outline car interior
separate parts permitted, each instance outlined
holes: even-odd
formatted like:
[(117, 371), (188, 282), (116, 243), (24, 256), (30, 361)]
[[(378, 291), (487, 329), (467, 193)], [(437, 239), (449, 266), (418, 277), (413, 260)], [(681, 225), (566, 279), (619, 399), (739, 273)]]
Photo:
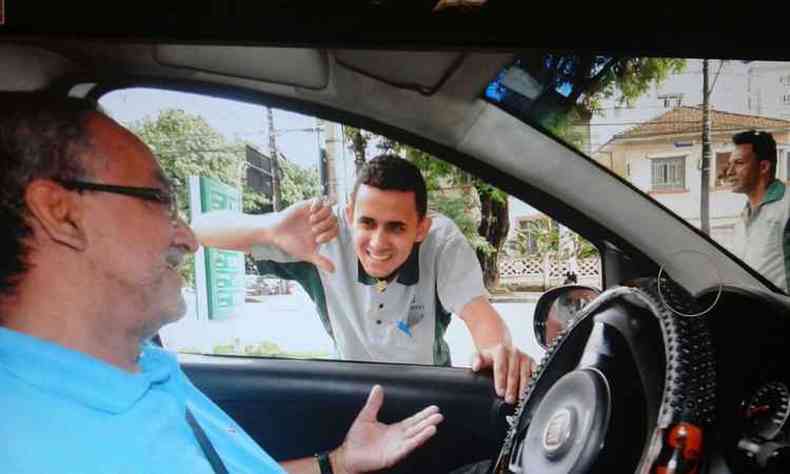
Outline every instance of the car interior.
[[(315, 357), (247, 356), (183, 350), (178, 357), (190, 379), (278, 461), (307, 456), (339, 444), (373, 384), (382, 384), (386, 394), (381, 420), (396, 421), (432, 403), (439, 406), (445, 418), (436, 436), (388, 473), (444, 473), (475, 462), (491, 460), (490, 473), (647, 472), (766, 473), (790, 472), (790, 369), (784, 356), (790, 334), (790, 297), (770, 280), (739, 260), (727, 244), (710, 237), (676, 210), (561, 136), (546, 118), (563, 110), (547, 96), (563, 93), (538, 72), (554, 56), (581, 58), (663, 57), (672, 46), (633, 52), (512, 44), (487, 45), (478, 37), (451, 45), (461, 34), (454, 30), (421, 42), (389, 42), (383, 29), (375, 41), (330, 40), (302, 25), (256, 41), (249, 23), (241, 22), (236, 36), (228, 25), (243, 12), (214, 6), (215, 30), (210, 24), (195, 37), (161, 34), (173, 17), (137, 35), (83, 34), (39, 34), (20, 27), (0, 36), (0, 91), (42, 91), (91, 99), (110, 110), (105, 101), (114, 94), (143, 89), (188, 94), (274, 109), (368, 131), (433, 155), (565, 225), (594, 246), (600, 259), (600, 281), (594, 285), (564, 285), (540, 295), (529, 318), (529, 337), (541, 346), (531, 354), (541, 362), (525, 393), (514, 407), (495, 395), (491, 373), (473, 373), (465, 366), (441, 367)], [(503, 83), (513, 91), (538, 85), (538, 95), (521, 104), (507, 103), (490, 92), (491, 84)], [(721, 64), (781, 59), (767, 52), (738, 50), (731, 55), (716, 49)], [(550, 319), (571, 306), (558, 335), (549, 331)], [(533, 81), (502, 76), (524, 64)], [(467, 4), (465, 12), (446, 13), (448, 23), (478, 8)], [(294, 21), (286, 7), (278, 6), (285, 22)], [(679, 49), (671, 57), (698, 58)]]

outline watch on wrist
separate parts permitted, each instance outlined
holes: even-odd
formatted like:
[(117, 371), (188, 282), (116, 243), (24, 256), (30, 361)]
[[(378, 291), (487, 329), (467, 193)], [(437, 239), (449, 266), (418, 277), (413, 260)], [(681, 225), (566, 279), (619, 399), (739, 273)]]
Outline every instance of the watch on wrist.
[(325, 451), (324, 452), (316, 453), (315, 457), (319, 466), (320, 474), (334, 474), (331, 464), (329, 456), (329, 452)]

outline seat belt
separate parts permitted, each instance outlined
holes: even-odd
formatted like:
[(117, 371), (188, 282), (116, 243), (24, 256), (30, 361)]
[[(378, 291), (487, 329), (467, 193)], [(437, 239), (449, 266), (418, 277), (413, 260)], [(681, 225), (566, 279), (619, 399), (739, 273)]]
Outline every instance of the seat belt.
[(202, 428), (197, 421), (188, 406), (186, 409), (186, 419), (215, 474), (228, 474), (226, 467)]

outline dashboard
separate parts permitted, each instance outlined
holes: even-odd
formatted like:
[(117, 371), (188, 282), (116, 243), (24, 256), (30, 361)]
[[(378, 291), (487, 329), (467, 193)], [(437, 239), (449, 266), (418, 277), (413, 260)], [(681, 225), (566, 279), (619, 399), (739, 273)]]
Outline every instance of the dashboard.
[(717, 418), (712, 433), (709, 473), (790, 473), (790, 333), (790, 308), (757, 295), (726, 293), (714, 309), (715, 313), (710, 320), (717, 370)]

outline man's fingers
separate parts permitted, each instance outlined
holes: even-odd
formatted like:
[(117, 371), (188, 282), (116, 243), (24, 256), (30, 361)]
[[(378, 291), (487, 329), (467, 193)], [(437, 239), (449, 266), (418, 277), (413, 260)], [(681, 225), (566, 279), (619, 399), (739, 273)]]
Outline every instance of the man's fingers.
[(323, 203), (323, 200), (321, 196), (314, 198), (310, 199), (309, 204), (310, 202), (309, 210), (311, 214), (312, 215), (316, 210), (320, 209)]
[(309, 261), (322, 270), (330, 273), (334, 273), (335, 269), (333, 262), (327, 258), (318, 254), (314, 254)]
[(472, 361), (472, 370), (476, 372), (483, 369), (494, 366), (495, 358), (495, 351), (486, 349), (486, 350), (479, 351), (474, 353)]
[(438, 425), (439, 423), (443, 421), (443, 416), (439, 413), (435, 413), (419, 422), (405, 429), (405, 435), (409, 438), (415, 437), (424, 430), (429, 427)]
[(434, 414), (439, 412), (438, 406), (432, 405), (424, 409), (408, 418), (405, 419), (401, 422), (407, 425), (411, 425), (416, 424), (420, 422), (424, 419)]
[(519, 387), (519, 377), (521, 374), (520, 365), (521, 361), (520, 352), (515, 348), (511, 348), (509, 351), (507, 377), (507, 384), (505, 400), (509, 403), (515, 403), (518, 393), (517, 391)]
[(410, 454), (410, 453), (423, 444), (429, 439), (436, 434), (437, 430), (435, 426), (430, 426), (415, 436), (407, 440), (403, 440), (391, 453), (391, 455), (386, 457), (384, 468), (388, 468), (399, 462)]
[(524, 355), (520, 364), (521, 374), (519, 382), (519, 392), (518, 394), (519, 398), (524, 394), (527, 385), (531, 377), (533, 368), (532, 360), (528, 356)]
[(310, 209), (309, 221), (312, 225), (322, 221), (334, 216), (330, 207), (312, 205)]
[(311, 229), (313, 234), (316, 235), (324, 233), (333, 229), (337, 229), (338, 225), (336, 220), (333, 215), (332, 217), (323, 220), (312, 225)]
[(499, 346), (494, 349), (493, 360), (493, 365), (495, 388), (497, 395), (501, 397), (505, 397), (505, 391), (507, 382), (508, 358), (508, 354), (503, 346)]
[(339, 228), (335, 227), (326, 232), (320, 234), (316, 236), (315, 241), (318, 244), (322, 244), (330, 241), (337, 237), (339, 233), (338, 229)]
[(383, 403), (383, 388), (379, 385), (375, 385), (371, 390), (365, 404), (356, 419), (371, 422), (376, 422), (378, 413)]

